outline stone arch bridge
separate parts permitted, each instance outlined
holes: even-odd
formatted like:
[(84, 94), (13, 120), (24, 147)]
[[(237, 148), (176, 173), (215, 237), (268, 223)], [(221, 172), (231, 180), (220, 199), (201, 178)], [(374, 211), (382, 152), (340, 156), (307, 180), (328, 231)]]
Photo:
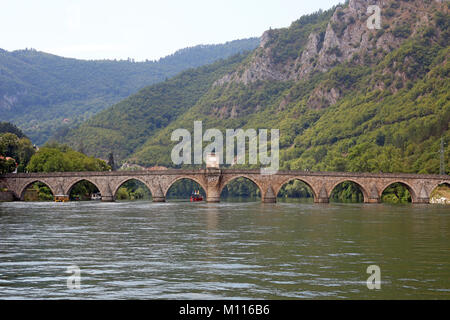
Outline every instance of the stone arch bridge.
[(22, 200), (27, 187), (34, 182), (43, 182), (50, 188), (54, 195), (69, 195), (72, 188), (76, 183), (85, 180), (90, 182), (98, 188), (102, 196), (102, 201), (114, 201), (116, 193), (122, 184), (133, 179), (140, 181), (146, 185), (150, 191), (154, 202), (164, 202), (169, 188), (177, 181), (181, 179), (190, 179), (199, 183), (206, 193), (207, 202), (219, 202), (222, 189), (231, 181), (240, 177), (247, 178), (256, 184), (260, 189), (262, 201), (267, 203), (276, 202), (277, 194), (283, 185), (293, 180), (300, 180), (307, 184), (311, 189), (316, 203), (325, 203), (329, 202), (332, 190), (339, 184), (346, 181), (354, 182), (360, 189), (366, 203), (379, 203), (384, 190), (393, 183), (402, 183), (407, 187), (411, 195), (413, 203), (429, 203), (431, 192), (440, 184), (450, 184), (450, 177), (446, 175), (437, 175), (370, 173), (307, 172), (301, 171), (280, 171), (272, 175), (262, 175), (259, 170), (230, 170), (211, 169), (189, 170), (170, 169), (157, 171), (132, 171), (86, 172), (40, 173), (28, 173), (8, 174), (0, 176), (0, 187), (4, 187), (13, 192), (16, 199)]

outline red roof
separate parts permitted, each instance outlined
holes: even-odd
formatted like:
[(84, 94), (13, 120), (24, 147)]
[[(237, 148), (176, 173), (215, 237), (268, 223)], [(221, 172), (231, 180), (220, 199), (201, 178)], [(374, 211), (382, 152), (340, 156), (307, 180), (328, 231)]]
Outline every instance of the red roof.
[(5, 157), (0, 155), (0, 159), (9, 160), (14, 160), (15, 162), (15, 159), (10, 157)]
[(15, 162), (17, 168), (18, 165), (15, 159), (10, 157), (5, 157), (0, 155), (0, 159), (7, 160), (5, 161), (12, 160)]

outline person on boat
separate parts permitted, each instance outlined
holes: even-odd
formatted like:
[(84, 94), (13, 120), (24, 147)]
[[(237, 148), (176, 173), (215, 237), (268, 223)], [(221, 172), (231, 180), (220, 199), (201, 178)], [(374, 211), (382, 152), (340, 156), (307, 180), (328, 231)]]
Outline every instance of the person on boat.
[(202, 201), (203, 199), (202, 195), (201, 195), (199, 190), (194, 190), (191, 196), (191, 202), (196, 201)]

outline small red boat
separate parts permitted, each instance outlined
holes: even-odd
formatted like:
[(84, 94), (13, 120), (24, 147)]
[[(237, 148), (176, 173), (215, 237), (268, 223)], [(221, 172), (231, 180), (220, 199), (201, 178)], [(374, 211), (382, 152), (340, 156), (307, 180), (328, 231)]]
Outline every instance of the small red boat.
[(198, 202), (203, 201), (203, 197), (200, 193), (199, 191), (194, 191), (196, 192), (193, 192), (190, 198), (190, 201), (193, 202)]

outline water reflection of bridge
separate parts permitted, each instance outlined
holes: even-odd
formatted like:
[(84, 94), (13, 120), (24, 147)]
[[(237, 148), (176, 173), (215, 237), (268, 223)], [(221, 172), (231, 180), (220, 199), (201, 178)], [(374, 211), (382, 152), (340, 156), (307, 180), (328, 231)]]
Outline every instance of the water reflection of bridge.
[(41, 182), (47, 185), (55, 195), (69, 195), (74, 185), (81, 181), (88, 181), (95, 185), (101, 193), (103, 201), (114, 201), (117, 190), (126, 182), (133, 179), (140, 181), (147, 186), (151, 193), (154, 202), (163, 202), (170, 187), (180, 179), (190, 179), (196, 182), (204, 189), (208, 202), (219, 202), (221, 192), (228, 183), (236, 178), (243, 177), (249, 179), (260, 189), (262, 202), (276, 202), (277, 195), (282, 186), (293, 180), (299, 180), (310, 186), (316, 203), (328, 203), (334, 188), (341, 183), (348, 181), (355, 183), (361, 191), (367, 204), (380, 202), (383, 191), (394, 183), (400, 183), (406, 186), (411, 195), (412, 203), (429, 203), (430, 195), (439, 184), (450, 184), (450, 179), (448, 175), (441, 175), (370, 173), (309, 172), (299, 171), (281, 171), (272, 175), (262, 175), (259, 170), (224, 170), (214, 169), (186, 170), (170, 169), (158, 171), (124, 171), (102, 172), (74, 172), (52, 173), (29, 173), (9, 174), (0, 176), (0, 184), (12, 191), (17, 199), (23, 199), (26, 188), (36, 182)]

